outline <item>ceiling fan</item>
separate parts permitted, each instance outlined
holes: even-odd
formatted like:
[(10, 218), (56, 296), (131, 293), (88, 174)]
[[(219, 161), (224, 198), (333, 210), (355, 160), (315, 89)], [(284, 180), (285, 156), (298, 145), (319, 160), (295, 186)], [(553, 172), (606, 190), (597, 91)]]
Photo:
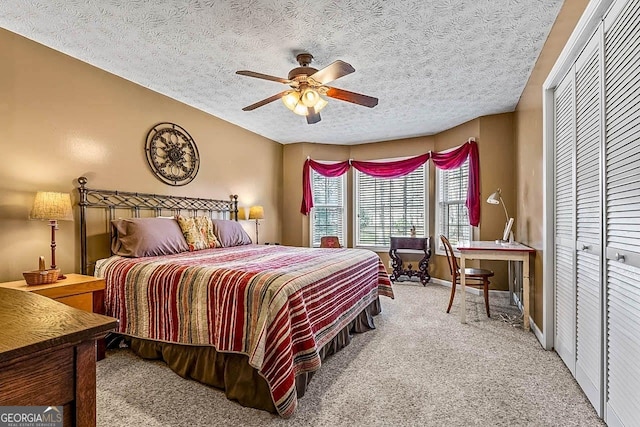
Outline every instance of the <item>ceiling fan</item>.
[(346, 75), (353, 73), (355, 69), (348, 63), (338, 60), (320, 70), (309, 66), (313, 59), (312, 55), (308, 53), (297, 54), (296, 59), (300, 66), (291, 70), (286, 79), (246, 70), (237, 71), (236, 74), (288, 84), (291, 88), (243, 108), (243, 111), (250, 111), (281, 98), (286, 106), (295, 113), (306, 117), (307, 123), (311, 124), (318, 123), (321, 119), (319, 111), (329, 103), (322, 97), (324, 96), (372, 108), (379, 104), (376, 98), (325, 85)]

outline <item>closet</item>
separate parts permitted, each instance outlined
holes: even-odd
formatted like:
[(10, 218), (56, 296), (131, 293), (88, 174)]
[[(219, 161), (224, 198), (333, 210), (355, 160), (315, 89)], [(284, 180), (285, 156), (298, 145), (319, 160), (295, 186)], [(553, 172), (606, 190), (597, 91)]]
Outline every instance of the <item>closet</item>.
[(553, 245), (554, 347), (573, 375), (600, 416), (611, 426), (640, 426), (640, 0), (613, 1), (597, 26), (574, 59), (569, 70), (553, 89), (553, 174), (547, 176), (553, 178)]

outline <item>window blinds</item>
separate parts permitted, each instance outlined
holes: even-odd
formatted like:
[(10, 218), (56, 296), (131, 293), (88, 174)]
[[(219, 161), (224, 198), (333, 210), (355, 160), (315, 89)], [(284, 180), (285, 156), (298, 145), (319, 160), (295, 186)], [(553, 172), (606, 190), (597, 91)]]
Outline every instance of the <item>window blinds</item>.
[(416, 236), (426, 236), (426, 165), (424, 164), (413, 172), (401, 178), (375, 178), (357, 171), (356, 186), (357, 210), (356, 214), (357, 228), (357, 246), (381, 247), (389, 247), (390, 236), (409, 236), (411, 227), (416, 226)]
[(438, 234), (443, 234), (448, 238), (451, 244), (455, 246), (459, 242), (463, 240), (471, 240), (471, 229), (469, 225), (468, 212), (465, 203), (467, 195), (469, 168), (469, 164), (467, 160), (459, 169), (443, 170), (438, 170), (439, 177), (438, 184)]
[(311, 242), (313, 247), (320, 247), (320, 242), (322, 236), (338, 236), (342, 245), (346, 246), (345, 230), (344, 223), (344, 181), (346, 174), (339, 177), (325, 177), (312, 170), (312, 186), (313, 196), (315, 204), (312, 211)]

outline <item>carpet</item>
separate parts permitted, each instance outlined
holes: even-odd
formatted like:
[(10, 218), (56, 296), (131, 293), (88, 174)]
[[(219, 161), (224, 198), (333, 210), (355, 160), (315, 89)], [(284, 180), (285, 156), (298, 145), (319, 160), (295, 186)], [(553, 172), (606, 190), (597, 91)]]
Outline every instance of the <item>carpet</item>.
[(270, 413), (243, 407), (227, 399), (221, 391), (180, 377), (161, 362), (141, 360), (126, 349), (110, 350), (97, 367), (97, 426), (374, 426), (599, 426), (604, 425), (557, 354), (542, 349), (534, 335), (521, 329), (517, 310), (503, 298), (490, 298), (492, 319), (485, 317), (483, 297), (467, 294), (467, 325), (459, 324), (459, 293), (449, 315), (445, 313), (449, 295), (449, 288), (431, 284), (426, 287), (408, 282), (394, 284), (396, 300), (382, 299), (383, 312), (375, 318), (377, 329), (354, 337), (350, 345), (324, 361), (300, 401), (296, 414), (291, 419), (282, 419)]

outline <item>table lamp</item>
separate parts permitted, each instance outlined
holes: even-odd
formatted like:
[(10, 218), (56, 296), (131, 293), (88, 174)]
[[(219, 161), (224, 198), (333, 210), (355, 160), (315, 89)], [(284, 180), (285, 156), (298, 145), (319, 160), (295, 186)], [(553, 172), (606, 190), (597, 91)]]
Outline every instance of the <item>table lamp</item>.
[[(46, 192), (39, 191), (36, 195), (31, 212), (30, 217), (32, 219), (48, 220), (51, 228), (51, 269), (57, 269), (55, 255), (56, 245), (55, 232), (58, 228), (58, 220), (73, 221), (73, 215), (70, 196), (70, 193)], [(67, 278), (61, 274), (57, 278), (62, 279)]]
[(512, 229), (514, 218), (510, 217), (508, 213), (505, 205), (503, 200), (501, 196), (501, 189), (499, 188), (495, 192), (490, 195), (487, 200), (487, 203), (495, 205), (502, 204), (505, 214), (506, 218), (506, 222), (501, 241), (504, 242), (513, 242), (513, 236)]
[(257, 206), (252, 206), (249, 211), (249, 215), (248, 219), (250, 220), (254, 219), (256, 224), (256, 244), (259, 244), (258, 235), (259, 221), (260, 219), (264, 219), (264, 211), (263, 206), (255, 205)]

